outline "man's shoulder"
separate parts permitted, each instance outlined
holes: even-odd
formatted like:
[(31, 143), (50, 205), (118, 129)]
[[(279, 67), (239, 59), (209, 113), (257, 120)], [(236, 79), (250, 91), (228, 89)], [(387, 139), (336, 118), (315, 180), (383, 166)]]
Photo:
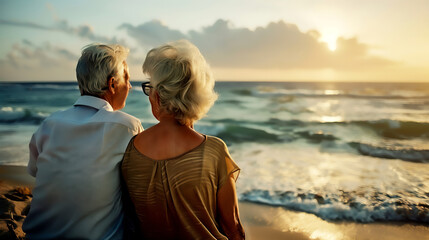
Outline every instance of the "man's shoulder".
[(110, 123), (120, 125), (128, 128), (134, 131), (140, 132), (142, 129), (141, 121), (137, 118), (131, 115), (121, 111), (108, 111), (104, 109), (92, 109), (95, 111), (92, 113), (87, 113), (83, 119), (79, 115), (77, 109), (73, 107), (64, 110), (58, 111), (53, 113), (44, 120), (42, 124), (49, 122), (53, 123), (61, 122), (65, 124), (69, 123), (78, 124), (106, 123)]
[(72, 108), (67, 108), (69, 109), (59, 110), (57, 111), (52, 113), (43, 120), (41, 124), (42, 125), (47, 122), (54, 121), (60, 121), (64, 119), (67, 119), (67, 114), (71, 109)]
[(141, 127), (141, 123), (139, 119), (131, 115), (121, 111), (103, 111), (103, 115), (106, 115), (103, 117), (103, 121), (120, 124), (127, 126), (129, 128), (134, 129), (138, 129)]

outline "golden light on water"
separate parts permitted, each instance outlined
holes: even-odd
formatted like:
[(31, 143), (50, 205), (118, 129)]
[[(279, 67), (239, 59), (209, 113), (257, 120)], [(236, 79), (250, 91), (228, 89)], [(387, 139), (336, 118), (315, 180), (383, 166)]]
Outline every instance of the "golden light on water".
[(343, 117), (338, 115), (339, 116), (321, 116), (321, 122), (327, 123), (336, 122), (342, 122), (344, 120)]
[[(271, 227), (279, 231), (290, 234), (291, 239), (300, 239), (335, 240), (374, 239), (426, 239), (427, 229), (425, 226), (418, 226), (411, 224), (404, 224), (399, 227), (395, 224), (383, 223), (366, 223), (344, 222), (332, 222), (326, 221), (312, 214), (288, 210), (281, 207), (269, 207), (261, 205), (257, 205), (241, 202), (240, 205), (240, 215), (247, 220), (247, 232), (249, 239), (269, 239), (270, 235), (254, 234), (258, 231), (251, 231), (252, 227), (267, 226)], [(259, 238), (255, 236), (264, 236)]]
[[(344, 117), (342, 116), (338, 110), (338, 105), (340, 104), (339, 100), (324, 100), (326, 101), (321, 101), (308, 109), (312, 111), (320, 114), (319, 116), (315, 116), (313, 120), (313, 121), (317, 121), (325, 123), (340, 122), (344, 121)], [(335, 90), (325, 90), (325, 95), (336, 95), (340, 93), (339, 91)]]
[(340, 91), (338, 90), (325, 90), (324, 93), (326, 95), (336, 95), (340, 94)]

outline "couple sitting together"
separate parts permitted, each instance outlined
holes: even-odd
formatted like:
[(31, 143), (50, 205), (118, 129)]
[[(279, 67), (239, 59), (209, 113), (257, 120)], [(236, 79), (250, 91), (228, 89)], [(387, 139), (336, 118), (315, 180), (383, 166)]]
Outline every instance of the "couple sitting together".
[(244, 233), (239, 217), (235, 183), (240, 169), (232, 159), (225, 144), (221, 139), (196, 132), (192, 125), (206, 114), (217, 98), (214, 88), (214, 81), (210, 68), (197, 48), (188, 41), (182, 40), (164, 45), (149, 51), (143, 65), (143, 72), (150, 76), (150, 81), (142, 84), (143, 91), (149, 98), (153, 115), (160, 122), (144, 131), (139, 119), (117, 110), (123, 108), (131, 86), (128, 66), (126, 60), (129, 50), (119, 45), (90, 45), (84, 49), (76, 67), (76, 73), (81, 95), (72, 108), (52, 114), (45, 120), (33, 135), (30, 144), (30, 158), (27, 171), (36, 178), (30, 210), (23, 224), (28, 239), (244, 239)]

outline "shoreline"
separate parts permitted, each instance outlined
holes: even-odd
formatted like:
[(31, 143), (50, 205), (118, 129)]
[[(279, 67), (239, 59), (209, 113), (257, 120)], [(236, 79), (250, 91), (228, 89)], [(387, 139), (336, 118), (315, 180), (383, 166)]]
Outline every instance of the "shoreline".
[[(253, 240), (259, 240), (268, 239), (272, 240), (283, 239), (301, 240), (308, 239), (345, 240), (350, 239), (429, 239), (429, 226), (421, 224), (409, 222), (377, 222), (373, 223), (341, 222), (332, 222), (326, 221), (312, 214), (285, 209), (286, 208), (241, 201), (239, 203), (240, 215), (246, 234), (246, 239)], [(6, 218), (12, 209), (15, 214), (14, 220), (16, 225), (15, 232), (16, 236), (22, 236), (22, 230), (20, 228), (25, 217), (25, 211), (27, 206), (30, 202), (26, 189), (31, 190), (34, 185), (35, 179), (27, 173), (26, 167), (18, 166), (0, 165), (0, 206), (2, 218), (0, 220), (0, 239), (7, 239), (9, 229), (7, 225), (11, 221)]]
[(4, 182), (9, 185), (23, 186), (31, 188), (33, 187), (36, 179), (27, 173), (27, 168), (24, 166), (4, 165), (0, 165), (0, 184)]

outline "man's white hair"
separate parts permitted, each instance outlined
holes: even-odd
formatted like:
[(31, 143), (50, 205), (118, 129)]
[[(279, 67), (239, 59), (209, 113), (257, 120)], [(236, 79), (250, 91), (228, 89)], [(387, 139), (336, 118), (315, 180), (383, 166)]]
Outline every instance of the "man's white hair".
[(188, 41), (184, 40), (172, 42), (153, 49), (149, 51), (143, 65), (143, 72), (147, 74), (151, 77), (151, 84), (158, 93), (160, 97), (160, 108), (169, 113), (174, 114), (177, 120), (182, 124), (191, 124), (195, 121), (201, 119), (208, 111), (217, 99), (217, 95), (214, 91), (214, 79), (210, 68), (198, 48)]
[(79, 84), (79, 88), (82, 96), (83, 95), (102, 96), (107, 89), (108, 79), (111, 77), (118, 78), (121, 70), (130, 50), (123, 46), (117, 44), (111, 45), (100, 44), (96, 43), (85, 46), (76, 67), (76, 76)]

